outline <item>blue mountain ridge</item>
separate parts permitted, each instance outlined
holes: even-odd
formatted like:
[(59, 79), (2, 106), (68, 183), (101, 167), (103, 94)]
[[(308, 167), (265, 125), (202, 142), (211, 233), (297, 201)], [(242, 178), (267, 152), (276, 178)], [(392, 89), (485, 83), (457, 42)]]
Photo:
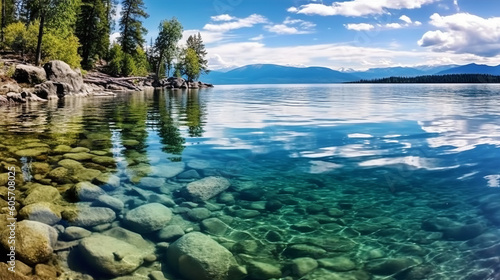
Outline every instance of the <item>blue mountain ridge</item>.
[(385, 78), (393, 76), (402, 77), (413, 77), (427, 75), (466, 74), (485, 74), (500, 75), (500, 66), (493, 66), (470, 64), (461, 66), (453, 65), (402, 67), (374, 68), (363, 71), (342, 72), (323, 67), (295, 67), (270, 64), (255, 64), (241, 67), (226, 72), (216, 71), (212, 71), (207, 75), (203, 76), (202, 80), (207, 83), (218, 84), (296, 84), (319, 83), (339, 83), (357, 81), (362, 79), (367, 80)]

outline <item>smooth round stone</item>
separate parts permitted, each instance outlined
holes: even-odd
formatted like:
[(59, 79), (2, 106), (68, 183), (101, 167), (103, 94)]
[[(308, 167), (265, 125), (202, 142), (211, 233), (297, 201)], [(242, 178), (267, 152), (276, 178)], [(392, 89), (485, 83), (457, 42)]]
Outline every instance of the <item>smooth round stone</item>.
[(168, 207), (173, 207), (177, 204), (173, 201), (173, 199), (166, 195), (162, 194), (152, 194), (147, 197), (149, 203), (159, 203), (164, 205)]
[(224, 235), (227, 231), (229, 229), (228, 225), (219, 219), (217, 218), (209, 218), (202, 221), (201, 224), (202, 229), (206, 232), (213, 235)]
[(319, 247), (314, 246), (305, 244), (296, 244), (289, 246), (284, 252), (284, 254), (290, 257), (317, 257), (325, 255), (327, 251)]
[(218, 198), (218, 202), (223, 204), (230, 205), (234, 205), (235, 203), (235, 198), (233, 194), (228, 192), (223, 192), (225, 193), (221, 193)]
[(249, 276), (252, 279), (277, 279), (282, 277), (282, 275), (280, 267), (269, 262), (249, 261), (250, 262), (246, 263)]
[(116, 162), (114, 158), (113, 157), (103, 156), (96, 156), (92, 158), (92, 161), (95, 163), (106, 166), (112, 166), (116, 165)]
[(96, 199), (100, 196), (105, 194), (105, 191), (101, 188), (89, 182), (81, 182), (71, 187), (70, 191), (74, 197), (82, 201), (92, 201)]
[(84, 161), (92, 159), (95, 155), (90, 154), (85, 152), (81, 152), (77, 153), (68, 153), (63, 155), (64, 158), (68, 159), (72, 159), (78, 161)]
[(356, 268), (356, 264), (351, 260), (349, 258), (343, 257), (336, 257), (334, 258), (328, 258), (320, 259), (318, 260), (319, 266), (335, 271), (343, 272), (344, 271), (348, 271), (352, 270)]
[(196, 208), (192, 209), (187, 213), (189, 218), (194, 221), (200, 221), (210, 217), (211, 213), (208, 209), (204, 208)]
[(137, 269), (144, 261), (144, 252), (139, 248), (128, 243), (112, 237), (99, 234), (96, 234), (83, 239), (79, 246), (80, 251), (83, 257), (88, 264), (95, 269), (103, 273), (115, 276), (126, 275)]
[(27, 219), (40, 222), (49, 225), (53, 225), (57, 223), (61, 220), (61, 215), (60, 211), (54, 204), (47, 202), (37, 202), (24, 207), (20, 210), (19, 215), (24, 218)]
[(138, 207), (126, 213), (124, 220), (125, 224), (131, 229), (136, 232), (141, 233), (148, 233), (156, 231), (161, 229), (171, 220), (172, 216), (172, 211), (164, 205), (157, 203), (150, 203)]
[(89, 236), (93, 233), (92, 232), (83, 228), (79, 227), (69, 226), (71, 227), (67, 227), (62, 235), (62, 237), (66, 240), (70, 241), (84, 238)]
[(50, 151), (50, 149), (45, 147), (38, 147), (36, 148), (19, 150), (15, 152), (16, 155), (22, 157), (36, 157), (46, 153)]
[(129, 147), (134, 147), (139, 145), (140, 143), (139, 141), (132, 139), (128, 139), (130, 140), (123, 140), (122, 142), (123, 146), (127, 147), (131, 148)]
[(185, 163), (183, 162), (170, 162), (172, 163), (162, 164), (152, 167), (152, 175), (164, 178), (171, 178), (175, 177), (184, 171), (185, 167)]
[(69, 170), (77, 170), (82, 169), (84, 168), (82, 164), (80, 162), (70, 159), (64, 159), (60, 161), (59, 160), (58, 165), (59, 165), (68, 169)]
[(331, 208), (327, 210), (327, 215), (328, 215), (335, 218), (339, 218), (343, 216), (344, 216), (344, 212), (341, 210), (337, 208)]
[(115, 211), (109, 208), (101, 207), (92, 207), (84, 206), (79, 208), (63, 211), (63, 218), (69, 221), (70, 225), (82, 227), (91, 227), (112, 222), (116, 219)]
[(206, 177), (200, 180), (195, 181), (190, 183), (186, 186), (186, 191), (193, 199), (205, 201), (213, 197), (226, 190), (231, 184), (226, 178), (220, 177), (210, 176), (212, 177)]
[(37, 185), (27, 191), (28, 196), (24, 199), (23, 204), (27, 205), (39, 202), (53, 202), (61, 199), (61, 195), (57, 189), (51, 186), (43, 185)]
[(167, 225), (167, 226), (160, 230), (157, 235), (159, 240), (162, 241), (171, 241), (175, 240), (179, 238), (185, 234), (184, 230), (178, 225)]
[(263, 189), (259, 188), (253, 188), (249, 189), (246, 189), (239, 192), (239, 198), (243, 200), (252, 201), (257, 201), (262, 200), (262, 199), (266, 192)]
[(121, 212), (124, 208), (124, 203), (119, 199), (105, 194), (100, 196), (94, 201), (93, 205), (98, 206), (107, 207), (112, 209), (118, 212)]
[(105, 185), (102, 187), (107, 188), (114, 189), (119, 188), (120, 184), (120, 178), (117, 176), (109, 173), (103, 174), (102, 173), (94, 179), (94, 182), (98, 184)]
[(55, 147), (52, 151), (53, 153), (60, 154), (66, 153), (71, 151), (73, 149), (69, 146), (65, 145), (59, 145)]
[(86, 153), (90, 152), (90, 149), (89, 149), (85, 147), (76, 147), (74, 148), (73, 148), (68, 152), (73, 153)]
[(260, 212), (256, 210), (251, 210), (241, 209), (243, 210), (239, 210), (235, 211), (235, 215), (238, 217), (245, 219), (253, 218), (260, 215)]
[(292, 270), (293, 274), (299, 277), (301, 277), (307, 274), (312, 271), (318, 267), (318, 263), (315, 259), (308, 257), (302, 257), (304, 258), (299, 258), (292, 260)]

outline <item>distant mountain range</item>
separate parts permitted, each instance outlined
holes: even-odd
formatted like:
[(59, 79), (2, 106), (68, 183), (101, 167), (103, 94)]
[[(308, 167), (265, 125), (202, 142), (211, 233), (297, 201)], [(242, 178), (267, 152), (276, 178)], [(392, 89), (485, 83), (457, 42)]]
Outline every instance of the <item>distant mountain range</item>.
[(500, 75), (500, 65), (496, 66), (479, 65), (475, 63), (461, 66), (455, 65), (428, 66), (408, 67), (373, 68), (366, 71), (353, 71), (350, 69), (343, 71), (338, 71), (323, 67), (309, 67), (305, 68), (275, 65), (273, 64), (259, 64), (243, 66), (226, 72), (216, 71), (212, 71), (207, 75), (203, 76), (202, 80), (207, 83), (218, 84), (278, 84), (321, 83), (338, 83), (365, 80), (379, 79), (389, 77), (414, 77), (428, 75), (469, 74), (481, 74)]

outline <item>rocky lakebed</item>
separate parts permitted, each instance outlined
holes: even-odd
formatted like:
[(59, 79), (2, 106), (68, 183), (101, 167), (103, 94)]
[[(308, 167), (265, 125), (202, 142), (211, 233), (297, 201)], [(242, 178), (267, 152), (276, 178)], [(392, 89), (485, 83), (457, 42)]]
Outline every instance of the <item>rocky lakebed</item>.
[[(149, 164), (140, 156), (123, 161), (110, 150), (90, 149), (84, 146), (50, 145), (35, 139), (7, 139), (0, 144), (1, 168), (5, 171), (0, 175), (1, 223), (7, 223), (7, 167), (14, 166), (16, 170), (16, 203), (17, 215), (16, 248), (17, 258), (15, 275), (5, 270), (7, 263), (1, 263), (3, 279), (31, 279), (35, 275), (42, 279), (131, 279), (212, 280), (263, 279), (343, 280), (396, 279), (495, 279), (500, 261), (500, 194), (483, 194), (465, 201), (443, 189), (431, 192), (418, 189), (393, 193), (374, 187), (358, 187), (335, 177), (297, 176), (295, 171), (283, 171), (282, 177), (273, 177), (271, 173), (242, 160), (239, 172), (234, 172), (222, 161), (189, 158), (185, 161)], [(7, 255), (9, 230), (1, 233), (2, 256)], [(140, 143), (132, 139), (122, 141), (122, 145), (132, 148)]]

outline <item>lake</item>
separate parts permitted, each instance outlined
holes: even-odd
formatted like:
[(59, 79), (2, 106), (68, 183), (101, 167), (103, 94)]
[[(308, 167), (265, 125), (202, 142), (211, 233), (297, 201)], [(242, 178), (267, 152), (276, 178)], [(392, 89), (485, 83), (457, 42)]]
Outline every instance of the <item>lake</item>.
[[(17, 252), (18, 259), (31, 265), (49, 262), (56, 255), (60, 265), (58, 273), (80, 279), (113, 279), (117, 276), (133, 275), (131, 279), (158, 279), (197, 279), (189, 270), (203, 270), (192, 262), (172, 264), (176, 241), (198, 231), (216, 241), (212, 261), (215, 268), (229, 249), (232, 264), (250, 279), (294, 279), (317, 280), (354, 279), (392, 279), (405, 280), (428, 279), (500, 279), (500, 85), (242, 85), (223, 86), (197, 91), (150, 91), (87, 99), (69, 98), (55, 102), (0, 107), (0, 158), (3, 174), (11, 166), (16, 167), (16, 199), (25, 208), (16, 215), (50, 225), (59, 238), (47, 255), (30, 264), (28, 252)], [(193, 194), (194, 185), (203, 187), (202, 193)], [(8, 184), (6, 175), (0, 183)]]

